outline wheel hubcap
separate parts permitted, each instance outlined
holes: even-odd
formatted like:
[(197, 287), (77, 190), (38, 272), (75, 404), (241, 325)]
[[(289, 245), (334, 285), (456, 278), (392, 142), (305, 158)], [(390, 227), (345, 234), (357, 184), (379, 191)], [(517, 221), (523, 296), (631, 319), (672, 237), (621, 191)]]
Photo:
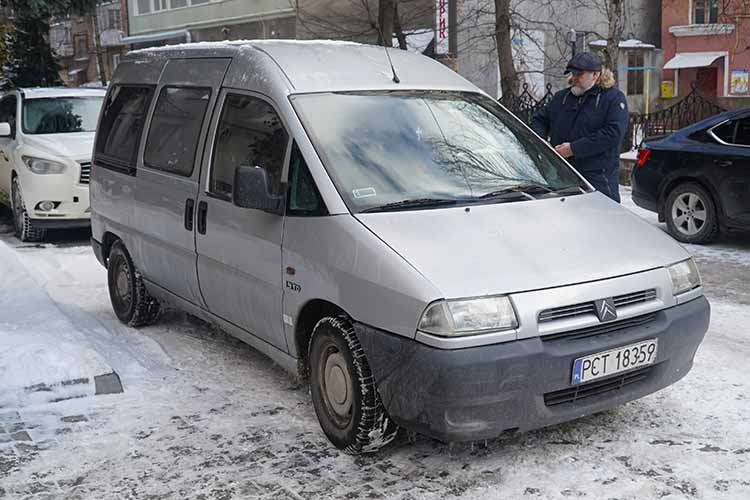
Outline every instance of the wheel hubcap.
[(323, 375), (324, 394), (335, 419), (341, 424), (347, 423), (349, 419), (352, 406), (353, 395), (352, 392), (352, 381), (343, 356), (339, 351), (330, 352), (326, 360)]
[(120, 262), (116, 268), (115, 277), (115, 289), (117, 297), (121, 305), (126, 308), (130, 306), (130, 288), (129, 277), (124, 262)]
[(684, 193), (676, 198), (672, 207), (672, 219), (677, 230), (683, 234), (690, 236), (694, 236), (702, 230), (707, 220), (707, 212), (705, 204), (701, 197), (695, 193)]

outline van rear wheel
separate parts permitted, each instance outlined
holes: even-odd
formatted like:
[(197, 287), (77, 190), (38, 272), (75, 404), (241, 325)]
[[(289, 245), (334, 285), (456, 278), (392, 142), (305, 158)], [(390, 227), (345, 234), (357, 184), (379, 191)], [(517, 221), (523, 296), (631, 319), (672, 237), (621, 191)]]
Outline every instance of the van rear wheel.
[(112, 244), (107, 263), (108, 277), (108, 285), (110, 297), (114, 311), (119, 320), (128, 325), (135, 327), (153, 324), (156, 320), (160, 311), (160, 303), (148, 294), (141, 276), (135, 267), (124, 245), (120, 240)]
[(334, 445), (350, 454), (371, 453), (391, 442), (396, 436), (398, 428), (387, 414), (381, 401), (364, 352), (349, 321), (345, 316), (323, 318), (315, 326), (309, 348), (311, 391), (314, 408), (323, 431)]

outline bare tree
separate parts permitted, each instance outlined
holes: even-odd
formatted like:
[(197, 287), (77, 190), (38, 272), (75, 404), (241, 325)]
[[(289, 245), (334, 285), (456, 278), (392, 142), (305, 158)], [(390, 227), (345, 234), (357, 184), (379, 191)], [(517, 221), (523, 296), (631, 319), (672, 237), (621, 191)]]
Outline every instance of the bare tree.
[(511, 15), (510, 0), (495, 0), (495, 37), (497, 54), (501, 80), (501, 84), (503, 99), (507, 101), (518, 95), (518, 79), (513, 59), (511, 40)]
[(348, 40), (392, 46), (395, 37), (400, 48), (406, 49), (408, 37), (415, 31), (431, 31), (434, 27), (434, 3), (429, 0), (297, 0), (296, 4), (298, 27), (298, 38), (328, 38), (338, 40)]

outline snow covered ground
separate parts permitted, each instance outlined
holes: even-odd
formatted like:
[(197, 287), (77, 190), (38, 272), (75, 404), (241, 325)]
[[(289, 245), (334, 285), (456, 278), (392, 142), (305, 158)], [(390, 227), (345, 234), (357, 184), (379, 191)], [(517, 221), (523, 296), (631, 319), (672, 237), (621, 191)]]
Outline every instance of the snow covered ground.
[[(711, 326), (690, 374), (673, 386), (641, 400), (589, 418), (480, 445), (452, 447), (419, 436), (414, 444), (404, 438), (373, 456), (351, 457), (333, 448), (319, 429), (308, 392), (258, 352), (176, 311), (167, 311), (157, 325), (137, 330), (123, 326), (115, 318), (109, 302), (104, 269), (95, 261), (85, 232), (57, 233), (45, 245), (24, 245), (6, 232), (0, 240), (13, 250), (17, 275), (32, 277), (10, 287), (3, 273), (3, 293), (32, 296), (57, 308), (58, 319), (120, 375), (125, 393), (72, 399), (54, 403), (29, 401), (13, 406), (0, 404), (0, 498), (163, 499), (301, 498), (498, 499), (540, 498), (639, 499), (750, 499), (750, 378), (747, 371), (750, 343), (750, 237), (740, 236), (705, 247), (689, 246), (699, 264), (713, 309)], [(27, 324), (0, 298), (0, 349), (8, 333), (57, 332), (45, 324)], [(656, 216), (632, 206), (628, 189), (623, 189), (624, 204), (656, 226)], [(10, 263), (3, 259), (0, 268), (6, 274)]]

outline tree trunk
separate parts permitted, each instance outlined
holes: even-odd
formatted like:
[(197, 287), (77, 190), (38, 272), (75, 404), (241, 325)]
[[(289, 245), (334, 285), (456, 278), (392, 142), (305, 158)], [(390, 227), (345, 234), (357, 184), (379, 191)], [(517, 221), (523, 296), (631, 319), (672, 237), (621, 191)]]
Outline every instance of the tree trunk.
[(623, 24), (623, 6), (624, 0), (607, 0), (608, 26), (607, 46), (604, 52), (604, 65), (613, 71), (615, 82), (618, 81), (619, 45), (624, 27)]
[(379, 0), (379, 8), (378, 12), (379, 20), (379, 44), (388, 47), (393, 47), (394, 20), (395, 0)]
[(518, 96), (518, 77), (514, 66), (513, 59), (511, 40), (510, 0), (495, 0), (495, 33), (498, 61), (501, 80), (502, 97), (503, 103), (509, 103), (512, 98)]
[(398, 1), (394, 0), (394, 30), (399, 46), (400, 50), (407, 50), (407, 46), (406, 37), (404, 33), (402, 28), (398, 11)]
[(103, 86), (107, 87), (107, 75), (102, 52), (100, 32), (98, 20), (98, 14), (95, 6), (92, 13), (92, 20), (94, 43), (100, 80)]

